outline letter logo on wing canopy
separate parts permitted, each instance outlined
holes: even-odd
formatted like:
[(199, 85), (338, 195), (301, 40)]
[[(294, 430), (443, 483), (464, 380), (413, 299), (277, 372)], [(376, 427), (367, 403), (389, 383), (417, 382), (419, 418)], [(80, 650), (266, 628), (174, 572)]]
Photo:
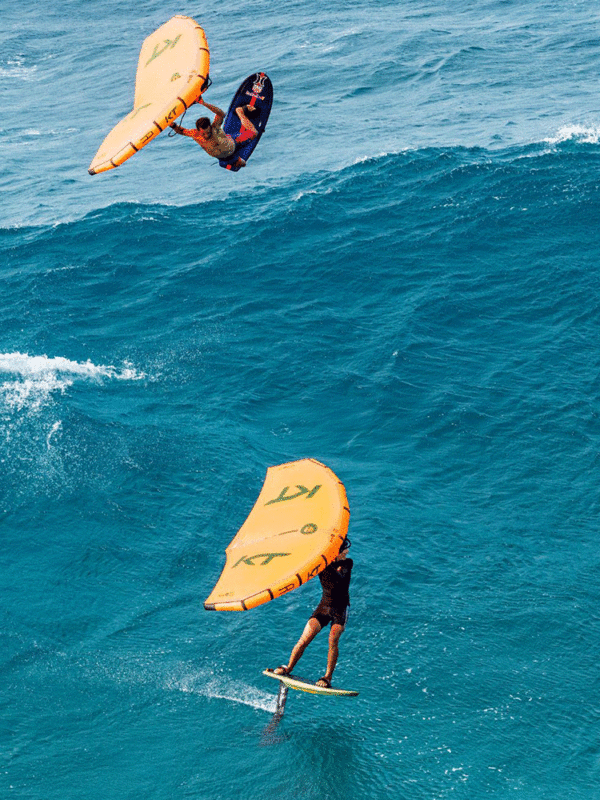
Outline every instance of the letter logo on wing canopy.
[(297, 484), (296, 487), (299, 490), (293, 494), (287, 494), (290, 487), (288, 486), (284, 487), (278, 497), (266, 502), (265, 505), (270, 505), (276, 503), (295, 499), (304, 495), (306, 495), (305, 499), (309, 499), (314, 496), (321, 487), (321, 485), (317, 485), (310, 490), (305, 486)]
[(153, 60), (161, 55), (170, 48), (174, 48), (181, 37), (180, 33), (174, 40), (164, 39), (164, 46), (159, 51), (159, 44), (155, 45), (153, 52), (149, 60), (147, 61), (145, 66), (148, 66)]
[[(233, 566), (233, 568), (237, 567), (242, 562), (249, 566), (264, 566), (266, 565), (275, 558), (289, 556), (291, 553), (264, 553), (260, 554), (256, 554), (248, 556), (242, 556)], [(261, 562), (255, 563), (254, 559), (263, 559)]]

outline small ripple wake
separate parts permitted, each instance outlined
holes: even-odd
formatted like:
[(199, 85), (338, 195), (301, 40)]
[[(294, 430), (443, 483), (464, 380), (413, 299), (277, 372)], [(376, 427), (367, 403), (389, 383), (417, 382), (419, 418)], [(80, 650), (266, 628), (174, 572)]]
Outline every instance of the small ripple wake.
[(202, 671), (198, 673), (192, 673), (172, 680), (167, 683), (168, 688), (177, 690), (186, 693), (196, 694), (211, 699), (220, 699), (249, 706), (257, 710), (274, 713), (276, 709), (276, 700), (274, 695), (260, 690), (253, 686), (221, 676), (216, 676)]

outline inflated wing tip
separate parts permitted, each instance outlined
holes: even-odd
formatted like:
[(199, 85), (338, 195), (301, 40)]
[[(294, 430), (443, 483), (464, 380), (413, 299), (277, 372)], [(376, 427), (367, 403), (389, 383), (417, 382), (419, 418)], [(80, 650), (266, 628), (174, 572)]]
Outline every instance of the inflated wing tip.
[(97, 174), (95, 170), (90, 168), (89, 170), (88, 168), (88, 172), (90, 175), (94, 175)]
[(242, 611), (247, 610), (242, 601), (236, 600), (238, 601), (224, 602), (214, 602), (216, 603), (205, 602), (204, 605), (205, 610), (210, 611)]

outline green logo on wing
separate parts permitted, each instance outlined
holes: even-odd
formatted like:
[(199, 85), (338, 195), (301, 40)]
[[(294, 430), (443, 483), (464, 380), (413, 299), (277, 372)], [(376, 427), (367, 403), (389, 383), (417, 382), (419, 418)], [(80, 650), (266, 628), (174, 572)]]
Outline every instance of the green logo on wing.
[(147, 61), (145, 66), (147, 66), (155, 59), (161, 55), (170, 48), (173, 49), (181, 37), (180, 33), (174, 40), (166, 39), (164, 41), (164, 46), (159, 50), (160, 45), (158, 44), (155, 45), (152, 55), (148, 61)]
[(321, 487), (321, 485), (316, 485), (312, 490), (302, 485), (295, 485), (298, 491), (292, 494), (288, 494), (290, 487), (288, 486), (284, 487), (279, 496), (264, 504), (268, 505), (295, 499), (304, 495), (306, 495), (306, 499), (311, 499)]
[[(257, 554), (249, 556), (243, 556), (234, 564), (232, 568), (236, 567), (242, 562), (250, 566), (264, 566), (271, 562), (275, 558), (289, 556), (291, 553), (265, 553), (261, 554)], [(254, 559), (264, 559), (257, 563)]]

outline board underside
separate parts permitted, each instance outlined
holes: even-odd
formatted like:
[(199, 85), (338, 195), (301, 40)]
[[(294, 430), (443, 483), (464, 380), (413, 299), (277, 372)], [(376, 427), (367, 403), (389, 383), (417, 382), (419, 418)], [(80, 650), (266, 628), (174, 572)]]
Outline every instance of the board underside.
[(271, 109), (273, 98), (273, 88), (270, 80), (265, 73), (260, 72), (249, 76), (239, 87), (229, 107), (222, 129), (236, 141), (241, 132), (241, 122), (235, 111), (236, 107), (248, 105), (256, 109), (257, 113), (251, 120), (256, 128), (258, 135), (254, 138), (238, 143), (234, 154), (228, 158), (219, 160), (219, 165), (232, 171), (238, 171), (240, 167), (235, 164), (241, 156), (246, 162), (257, 145), (266, 127)]

